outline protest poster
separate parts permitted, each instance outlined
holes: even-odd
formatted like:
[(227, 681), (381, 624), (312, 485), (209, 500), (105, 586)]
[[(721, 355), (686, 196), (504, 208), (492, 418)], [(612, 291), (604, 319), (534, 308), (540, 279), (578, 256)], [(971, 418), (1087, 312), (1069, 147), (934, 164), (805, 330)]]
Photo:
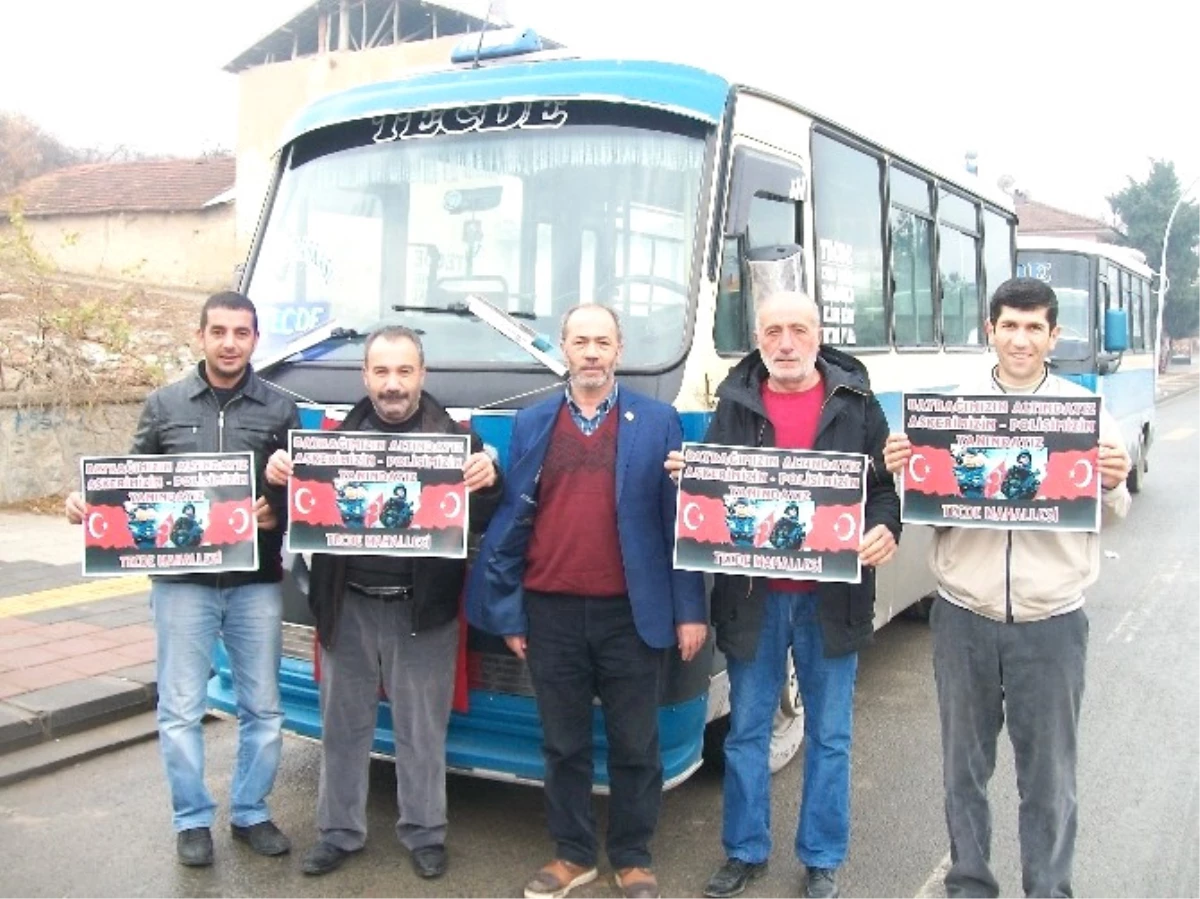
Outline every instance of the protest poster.
[(912, 445), (912, 454), (902, 474), (902, 522), (977, 528), (1098, 531), (1100, 520), (1100, 476), (1098, 468), (1099, 396), (1055, 396), (1038, 394), (964, 395), (914, 393), (902, 395), (904, 429)]
[(686, 465), (681, 476), (676, 518), (675, 567), (688, 570), (789, 579), (859, 583), (862, 577), (858, 554), (864, 513), (866, 456), (858, 454), (724, 446), (684, 442), (682, 449)]
[(462, 471), (469, 453), (468, 435), (297, 430), (288, 433), (293, 473), (288, 485), (290, 518), (287, 540), (288, 551), (368, 555), (466, 557), (468, 499)]
[(254, 512), (255, 480), (253, 453), (240, 453), (109, 456), (84, 456), (80, 461), (82, 492), (85, 499), (83, 576), (213, 573), (256, 570), (258, 566), (257, 525)]

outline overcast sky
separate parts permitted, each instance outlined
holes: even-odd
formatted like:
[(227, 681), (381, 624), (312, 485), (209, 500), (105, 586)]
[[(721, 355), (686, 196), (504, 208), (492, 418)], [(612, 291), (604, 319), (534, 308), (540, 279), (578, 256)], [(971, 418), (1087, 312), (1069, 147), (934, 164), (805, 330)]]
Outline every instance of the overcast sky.
[[(957, 166), (968, 149), (978, 153), (980, 175), (992, 181), (1006, 173), (1039, 200), (1099, 218), (1109, 213), (1104, 197), (1147, 173), (1151, 157), (1173, 160), (1185, 185), (1200, 173), (1200, 3), (1164, 0), (1108, 5), (1071, 0), (913, 0), (907, 3), (858, 0), (740, 0), (704, 5), (692, 0), (506, 0), (505, 14), (589, 55), (662, 58), (694, 63), (791, 96), (803, 105), (904, 149)], [(235, 145), (236, 77), (220, 71), (225, 63), (308, 4), (302, 0), (0, 0), (0, 110), (19, 110), (69, 144), (185, 154)], [(487, 0), (453, 0), (482, 14)]]

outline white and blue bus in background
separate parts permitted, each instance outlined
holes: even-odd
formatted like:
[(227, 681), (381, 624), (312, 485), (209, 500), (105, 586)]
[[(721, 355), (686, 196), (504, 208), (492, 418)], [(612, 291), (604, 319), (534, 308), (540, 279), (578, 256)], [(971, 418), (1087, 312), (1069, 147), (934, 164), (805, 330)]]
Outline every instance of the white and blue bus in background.
[[(777, 95), (695, 68), (661, 62), (572, 58), (560, 52), (510, 55), (538, 43), (527, 31), (508, 50), (490, 35), (482, 64), (469, 52), (446, 69), (333, 93), (304, 109), (287, 132), (240, 287), (259, 307), (262, 336), (254, 363), (267, 379), (300, 399), (306, 428), (334, 421), (362, 394), (363, 339), (377, 324), (402, 322), (421, 333), (428, 362), (427, 390), (473, 425), (504, 462), (513, 413), (562, 386), (557, 330), (562, 312), (582, 300), (608, 303), (623, 316), (624, 350), (619, 376), (629, 387), (676, 405), (688, 440), (702, 440), (722, 377), (752, 346), (751, 259), (790, 253), (802, 262), (802, 282), (821, 304), (824, 341), (852, 351), (865, 362), (893, 426), (898, 427), (901, 391), (951, 386), (986, 362), (985, 299), (1015, 269), (1015, 216), (1008, 196), (979, 186), (967, 171), (941, 172)], [(469, 711), (452, 713), (447, 752), (451, 771), (533, 784), (543, 780), (540, 725), (527, 671), (500, 639), (471, 630), (468, 637)], [(686, 666), (675, 655), (660, 713), (665, 785), (681, 783), (701, 765), (703, 749), (719, 749), (729, 707), (724, 662), (711, 648)], [(290, 558), (282, 687), (288, 731), (315, 738), (321, 733), (310, 618), (304, 596), (305, 559)], [(929, 529), (909, 527), (898, 559), (879, 573), (877, 627), (934, 589), (925, 558)], [(804, 722), (793, 677), (779, 700), (772, 767), (785, 765), (801, 743)], [(228, 666), (221, 657), (209, 694), (215, 710), (234, 708)], [(596, 709), (596, 789), (606, 790), (604, 731)], [(388, 709), (380, 709), (375, 751), (393, 754)]]
[(1060, 335), (1051, 359), (1054, 370), (1103, 396), (1105, 406), (1119, 424), (1133, 465), (1127, 481), (1131, 492), (1139, 492), (1148, 469), (1148, 454), (1154, 439), (1157, 298), (1151, 287), (1155, 275), (1139, 251), (1121, 246), (1076, 239), (1018, 235), (1018, 275), (1042, 280), (1053, 288), (1058, 299)]

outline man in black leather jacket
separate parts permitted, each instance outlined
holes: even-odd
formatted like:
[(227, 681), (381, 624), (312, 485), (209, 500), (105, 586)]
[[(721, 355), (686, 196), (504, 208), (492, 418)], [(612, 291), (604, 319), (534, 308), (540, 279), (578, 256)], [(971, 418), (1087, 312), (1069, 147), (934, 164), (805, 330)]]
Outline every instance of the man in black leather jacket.
[[(252, 452), (259, 495), (256, 504), (259, 568), (253, 572), (152, 576), (151, 602), (156, 633), (159, 738), (172, 800), (179, 861), (188, 866), (210, 865), (213, 858), (211, 830), (216, 805), (204, 783), (202, 722), (215, 641), (221, 635), (228, 652), (236, 691), (239, 722), (237, 761), (231, 789), (232, 836), (263, 855), (282, 855), (290, 850), (288, 838), (272, 823), (265, 799), (273, 784), (281, 754), (283, 717), (278, 684), (281, 649), (281, 522), (285, 510), (282, 490), (267, 486), (263, 478), (267, 458), (287, 443), (287, 430), (300, 427), (296, 404), (259, 378), (249, 364), (258, 339), (257, 313), (251, 300), (237, 292), (211, 295), (202, 308), (198, 338), (205, 358), (183, 378), (152, 393), (143, 407), (130, 454)], [(87, 513), (81, 494), (73, 493), (67, 500), (67, 519), (79, 524)]]

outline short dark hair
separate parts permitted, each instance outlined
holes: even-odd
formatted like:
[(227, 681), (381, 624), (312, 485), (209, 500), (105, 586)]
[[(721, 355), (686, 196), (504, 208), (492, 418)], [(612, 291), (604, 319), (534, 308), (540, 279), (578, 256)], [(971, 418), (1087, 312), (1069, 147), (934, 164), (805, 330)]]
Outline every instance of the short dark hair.
[(200, 318), (200, 328), (203, 332), (207, 325), (209, 311), (217, 308), (239, 311), (247, 311), (252, 314), (254, 330), (258, 334), (258, 320), (256, 306), (246, 295), (233, 291), (224, 291), (210, 296), (203, 305)]
[(408, 340), (414, 344), (418, 352), (420, 364), (423, 368), (425, 364), (425, 357), (423, 345), (418, 332), (411, 328), (399, 325), (385, 325), (377, 328), (370, 333), (365, 342), (364, 349), (364, 368), (371, 348), (376, 341), (382, 339), (390, 342), (402, 340)]
[(1047, 283), (1035, 278), (1018, 277), (1007, 280), (998, 286), (991, 299), (989, 309), (989, 320), (994, 327), (1001, 315), (1001, 309), (1005, 307), (1023, 311), (1033, 311), (1045, 308), (1048, 324), (1052, 329), (1057, 326), (1058, 302), (1055, 292)]
[(610, 315), (615, 326), (618, 344), (623, 344), (623, 337), (621, 321), (618, 313), (612, 307), (599, 303), (580, 303), (568, 309), (561, 318), (560, 339), (565, 340), (570, 319), (577, 311), (587, 308), (597, 308), (602, 309)]

